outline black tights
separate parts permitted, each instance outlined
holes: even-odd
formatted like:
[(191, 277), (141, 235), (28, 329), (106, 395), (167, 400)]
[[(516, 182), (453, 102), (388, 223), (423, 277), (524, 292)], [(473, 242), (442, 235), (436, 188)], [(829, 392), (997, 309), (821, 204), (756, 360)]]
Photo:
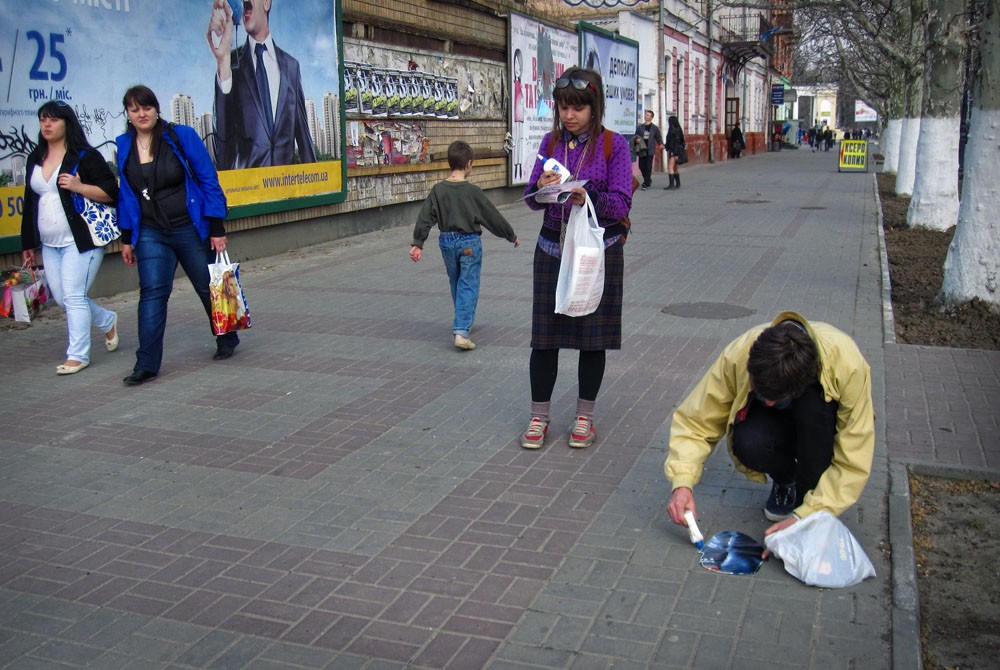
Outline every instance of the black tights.
[[(550, 402), (557, 376), (559, 349), (550, 349), (544, 350), (532, 349), (529, 368), (530, 372), (531, 394), (532, 402)], [(606, 350), (597, 351), (580, 351), (578, 369), (579, 397), (584, 400), (595, 401), (603, 379), (606, 365)]]

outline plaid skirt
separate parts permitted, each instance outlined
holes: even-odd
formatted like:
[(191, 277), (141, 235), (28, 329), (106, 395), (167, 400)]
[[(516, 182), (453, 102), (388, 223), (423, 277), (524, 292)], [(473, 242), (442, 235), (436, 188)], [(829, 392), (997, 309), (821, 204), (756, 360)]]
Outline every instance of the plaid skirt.
[(623, 296), (623, 273), (624, 267), (623, 244), (615, 243), (605, 249), (605, 285), (602, 300), (595, 313), (581, 317), (572, 317), (555, 313), (555, 295), (560, 265), (560, 259), (548, 255), (536, 245), (533, 270), (533, 303), (531, 349), (574, 349), (586, 351), (613, 350), (621, 349), (621, 319)]

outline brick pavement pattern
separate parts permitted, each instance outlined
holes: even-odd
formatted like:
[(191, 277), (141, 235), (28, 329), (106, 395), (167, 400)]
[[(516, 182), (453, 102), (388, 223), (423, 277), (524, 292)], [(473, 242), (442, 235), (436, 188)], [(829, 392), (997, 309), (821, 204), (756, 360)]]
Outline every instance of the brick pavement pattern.
[[(111, 301), (121, 314), (122, 348), (113, 354), (95, 350), (89, 370), (66, 378), (52, 374), (65, 346), (65, 323), (48, 317), (24, 331), (0, 333), (0, 369), (7, 391), (0, 417), (0, 666), (12, 668), (245, 668), (253, 670), (352, 668), (544, 669), (653, 668), (883, 668), (891, 665), (887, 538), (884, 358), (875, 207), (870, 174), (837, 174), (835, 155), (788, 151), (687, 170), (682, 190), (636, 192), (626, 259), (623, 351), (609, 353), (606, 379), (597, 403), (595, 447), (579, 451), (566, 447), (576, 389), (574, 352), (563, 353), (548, 442), (538, 453), (518, 447), (528, 413), (531, 252), (541, 219), (520, 204), (502, 207), (525, 245), (486, 240), (481, 299), (470, 353), (451, 347), (451, 302), (443, 267), (432, 254), (415, 266), (408, 258), (409, 228), (384, 231), (243, 264), (241, 274), (255, 322), (235, 357), (212, 363), (214, 345), (195, 295), (179, 282), (171, 303), (161, 376), (137, 389), (122, 386), (136, 342), (135, 293)], [(702, 570), (683, 529), (669, 523), (664, 462), (670, 413), (726, 342), (785, 308), (835, 324), (855, 337), (872, 366), (879, 436), (873, 474), (861, 501), (842, 516), (877, 566), (878, 576), (848, 590), (818, 590), (800, 584), (772, 559), (754, 577), (729, 577)], [(746, 482), (719, 447), (695, 491), (702, 529), (763, 535), (766, 487)], [(728, 303), (753, 310), (749, 317), (721, 320), (674, 317), (663, 306), (687, 302)], [(977, 428), (981, 441), (996, 435), (995, 415)], [(908, 351), (890, 347), (885, 359), (903, 359)], [(996, 453), (983, 448), (982, 462), (996, 466)], [(935, 432), (937, 454), (952, 448)]]

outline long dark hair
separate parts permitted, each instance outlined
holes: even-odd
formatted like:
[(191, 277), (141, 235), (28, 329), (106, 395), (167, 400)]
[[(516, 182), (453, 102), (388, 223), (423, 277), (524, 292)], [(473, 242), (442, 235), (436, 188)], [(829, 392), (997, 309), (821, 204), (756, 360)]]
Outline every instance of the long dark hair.
[(596, 138), (603, 134), (603, 118), (605, 110), (605, 101), (601, 74), (593, 69), (578, 67), (572, 67), (564, 71), (560, 78), (571, 79), (580, 79), (588, 81), (591, 85), (582, 90), (578, 89), (571, 84), (562, 88), (553, 88), (553, 95), (555, 106), (552, 132), (556, 138), (561, 138), (562, 126), (558, 111), (558, 105), (562, 104), (570, 106), (585, 105), (591, 106), (592, 112), (592, 124), (589, 137), (587, 142), (588, 152), (592, 152), (597, 143)]
[(668, 133), (672, 131), (678, 133), (682, 139), (683, 137), (683, 132), (681, 127), (677, 116), (670, 116), (668, 119)]
[(130, 87), (124, 94), (122, 103), (125, 110), (126, 124), (126, 132), (136, 135), (136, 130), (128, 117), (128, 108), (133, 105), (155, 108), (157, 113), (157, 121), (152, 131), (152, 142), (151, 151), (155, 153), (159, 145), (160, 138), (166, 127), (166, 122), (163, 120), (158, 100), (155, 94), (149, 87), (140, 84)]
[[(80, 123), (72, 107), (61, 100), (53, 100), (45, 103), (40, 107), (37, 113), (38, 119), (47, 118), (64, 120), (66, 128), (66, 151), (68, 155), (78, 156), (81, 151), (92, 148)], [(35, 160), (42, 162), (46, 158), (48, 151), (48, 143), (39, 130), (38, 143), (31, 153)]]

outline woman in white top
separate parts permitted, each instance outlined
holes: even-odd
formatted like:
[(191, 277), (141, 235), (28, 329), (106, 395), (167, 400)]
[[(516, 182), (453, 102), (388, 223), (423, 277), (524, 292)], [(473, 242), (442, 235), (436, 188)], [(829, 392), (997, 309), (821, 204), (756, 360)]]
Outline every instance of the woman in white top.
[(95, 246), (86, 223), (73, 207), (72, 194), (77, 193), (99, 203), (116, 203), (118, 191), (117, 181), (101, 154), (90, 146), (73, 109), (63, 101), (48, 101), (38, 111), (40, 130), (38, 144), (27, 158), (24, 203), (21, 237), (24, 260), (35, 264), (35, 249), (40, 246), (48, 286), (53, 298), (65, 309), (69, 340), (65, 362), (57, 367), (57, 374), (64, 375), (77, 373), (89, 364), (91, 326), (95, 326), (105, 333), (105, 344), (109, 352), (118, 347), (117, 314), (98, 305), (86, 295), (103, 260), (104, 248)]

